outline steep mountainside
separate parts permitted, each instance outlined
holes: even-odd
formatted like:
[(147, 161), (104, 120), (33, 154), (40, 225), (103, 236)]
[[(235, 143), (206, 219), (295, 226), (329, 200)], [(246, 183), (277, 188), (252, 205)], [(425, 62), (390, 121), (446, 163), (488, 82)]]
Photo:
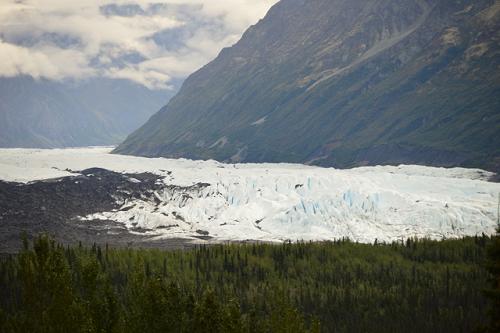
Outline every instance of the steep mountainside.
[(282, 0), (270, 10), (266, 17), (248, 30), (237, 44), (222, 51), (214, 61), (189, 77), (178, 94), (158, 113), (116, 149), (117, 153), (150, 156), (182, 157), (244, 162), (301, 162), (342, 167), (373, 164), (416, 163), (447, 166), (454, 165), (477, 166), (498, 171), (500, 164), (500, 25), (500, 0), (376, 0)]
[(172, 93), (163, 91), (151, 91), (141, 86), (122, 80), (94, 79), (81, 83), (60, 83), (43, 80), (35, 81), (30, 77), (0, 78), (0, 147), (34, 147), (39, 148), (73, 146), (104, 145), (117, 144), (142, 124), (160, 107), (166, 102)]

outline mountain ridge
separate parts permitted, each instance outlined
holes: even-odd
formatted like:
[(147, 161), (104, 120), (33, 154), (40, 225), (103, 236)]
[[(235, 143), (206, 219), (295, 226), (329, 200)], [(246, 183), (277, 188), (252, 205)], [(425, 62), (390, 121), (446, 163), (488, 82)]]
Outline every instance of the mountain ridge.
[(127, 81), (98, 78), (75, 82), (56, 82), (42, 79), (36, 80), (28, 76), (21, 76), (12, 78), (0, 78), (0, 147), (9, 148), (51, 148), (118, 144), (129, 134), (147, 120), (173, 93), (168, 91), (151, 91), (146, 88)]
[(500, 170), (500, 101), (496, 96), (500, 96), (500, 1), (437, 1), (433, 0), (377, 1), (282, 0), (269, 11), (265, 18), (247, 30), (240, 41), (232, 47), (223, 49), (215, 60), (190, 76), (172, 101), (117, 148), (116, 153), (147, 156), (182, 157), (233, 162), (295, 162), (340, 167), (380, 164), (415, 164), (480, 167), (495, 171)]

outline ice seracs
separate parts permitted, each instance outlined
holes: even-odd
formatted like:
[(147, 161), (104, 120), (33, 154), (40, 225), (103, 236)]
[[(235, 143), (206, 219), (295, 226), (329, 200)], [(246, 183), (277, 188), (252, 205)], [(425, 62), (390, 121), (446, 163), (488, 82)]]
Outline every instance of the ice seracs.
[[(119, 210), (84, 216), (83, 220), (112, 220), (122, 223), (132, 232), (150, 233), (162, 237), (210, 236), (218, 240), (261, 240), (265, 241), (294, 240), (323, 240), (347, 237), (360, 242), (391, 241), (413, 237), (450, 238), (494, 232), (500, 184), (485, 181), (492, 174), (482, 170), (457, 168), (449, 169), (418, 166), (380, 166), (341, 170), (290, 164), (223, 164), (213, 161), (197, 161), (157, 158), (153, 159), (109, 154), (110, 148), (83, 148), (50, 150), (0, 149), (0, 178), (9, 181), (29, 181), (67, 175), (93, 166), (120, 172), (134, 173), (149, 172), (163, 176), (161, 190), (154, 191), (148, 198), (125, 200)], [(130, 182), (138, 181), (131, 176)]]

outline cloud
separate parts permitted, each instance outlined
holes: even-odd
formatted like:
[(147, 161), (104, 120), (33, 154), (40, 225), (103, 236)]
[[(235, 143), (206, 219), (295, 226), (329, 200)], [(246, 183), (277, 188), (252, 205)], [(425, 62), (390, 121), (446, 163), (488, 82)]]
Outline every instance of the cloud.
[(82, 79), (93, 77), (102, 77), (128, 79), (152, 89), (168, 89), (171, 79), (183, 78), (214, 58), (223, 47), (229, 46), (236, 42), (247, 27), (258, 21), (277, 0), (168, 0), (157, 2), (145, 0), (122, 0), (113, 2), (102, 0), (72, 1), (63, 0), (3, 0), (0, 5), (0, 76), (10, 77), (24, 75), (53, 80)]
[(0, 40), (0, 75), (9, 77), (21, 75), (29, 75), (37, 79), (42, 77), (57, 80), (61, 80), (67, 78), (84, 78), (97, 75), (95, 69), (88, 66), (86, 56), (79, 52), (69, 49), (62, 49), (46, 46), (35, 50), (7, 43)]

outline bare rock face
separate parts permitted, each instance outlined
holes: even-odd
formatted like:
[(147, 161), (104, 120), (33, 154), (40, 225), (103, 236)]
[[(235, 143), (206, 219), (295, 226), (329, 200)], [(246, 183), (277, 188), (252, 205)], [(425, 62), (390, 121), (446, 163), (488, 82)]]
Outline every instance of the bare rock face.
[(157, 114), (116, 149), (117, 153), (151, 156), (182, 157), (245, 162), (297, 162), (342, 167), (377, 164), (412, 163), (447, 166), (464, 165), (500, 170), (500, 3), (496, 0), (387, 0), (377, 1), (355, 0), (283, 0), (272, 8), (264, 19), (248, 29), (239, 42), (232, 47), (223, 50), (215, 60), (189, 77), (178, 94)]

